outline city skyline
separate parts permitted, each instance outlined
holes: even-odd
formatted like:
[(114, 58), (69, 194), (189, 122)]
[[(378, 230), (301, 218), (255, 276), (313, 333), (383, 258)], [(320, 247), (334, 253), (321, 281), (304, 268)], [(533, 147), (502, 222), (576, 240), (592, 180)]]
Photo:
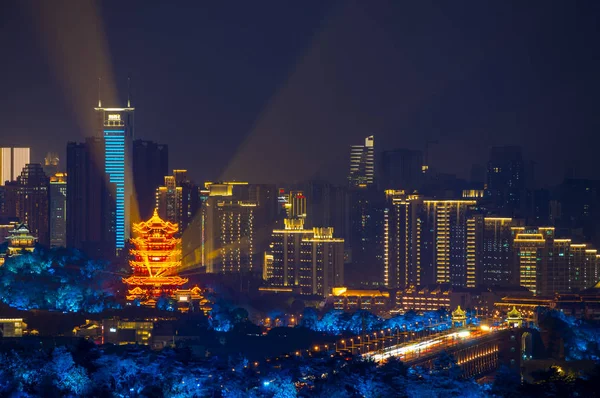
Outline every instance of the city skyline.
[[(5, 146), (29, 146), (39, 162), (48, 150), (66, 158), (61, 141), (80, 141), (90, 134), (91, 106), (97, 101), (97, 77), (102, 77), (105, 106), (124, 104), (128, 91), (127, 76), (132, 76), (132, 101), (138, 110), (138, 137), (166, 144), (180, 155), (170, 167), (187, 169), (193, 181), (233, 179), (275, 183), (321, 178), (339, 183), (346, 179), (347, 147), (374, 133), (380, 150), (402, 148), (424, 151), (427, 140), (438, 141), (429, 147), (430, 166), (468, 178), (472, 164), (484, 165), (490, 146), (519, 145), (524, 148), (524, 159), (536, 162), (537, 185), (557, 184), (570, 168), (581, 178), (598, 178), (592, 161), (598, 123), (592, 115), (598, 101), (595, 95), (597, 61), (581, 50), (598, 37), (591, 20), (596, 4), (551, 5), (538, 15), (533, 5), (518, 4), (521, 18), (507, 18), (508, 5), (434, 6), (384, 3), (368, 6), (355, 3), (321, 3), (297, 9), (280, 6), (241, 9), (228, 13), (218, 5), (186, 9), (190, 17), (197, 10), (216, 21), (228, 21), (227, 25), (190, 23), (190, 30), (174, 29), (174, 42), (153, 41), (171, 60), (181, 56), (181, 62), (168, 61), (173, 73), (163, 67), (166, 61), (148, 62), (151, 53), (134, 45), (143, 31), (158, 39), (163, 29), (172, 29), (182, 9), (161, 5), (145, 6), (143, 14), (123, 25), (121, 20), (138, 6), (133, 2), (112, 13), (117, 4), (105, 1), (100, 8), (83, 5), (71, 9), (59, 1), (48, 11), (40, 3), (31, 3), (49, 14), (44, 18), (15, 3), (6, 4), (1, 17), (8, 21), (1, 26), (18, 39), (3, 43), (10, 49), (18, 42), (31, 44), (20, 59), (10, 59), (1, 66), (8, 92), (17, 93), (10, 100), (3, 95), (0, 110), (10, 142)], [(83, 50), (80, 40), (88, 39), (90, 58), (89, 68), (72, 60), (75, 53)], [(81, 38), (68, 38), (58, 25), (70, 26), (75, 14), (81, 21), (73, 26)], [(259, 165), (250, 163), (251, 155), (261, 149), (271, 154)], [(26, 100), (28, 109), (39, 109), (40, 117), (26, 119), (21, 111)], [(164, 26), (146, 29), (157, 14), (164, 16)], [(564, 18), (564, 25), (552, 26), (552, 35), (544, 35), (554, 17)], [(212, 39), (199, 40), (200, 52), (190, 51), (192, 42), (208, 33)], [(411, 15), (426, 17), (422, 27), (404, 19)], [(243, 22), (248, 14), (262, 22), (254, 26)], [(61, 55), (54, 43), (65, 38), (65, 53)], [(87, 22), (99, 25), (100, 34), (83, 26)], [(371, 56), (378, 69), (359, 60)], [(244, 58), (240, 49), (247, 47), (252, 55)], [(52, 69), (42, 71), (37, 65), (49, 64)], [(231, 46), (234, 50), (218, 53), (223, 46)], [(283, 49), (279, 44), (284, 40), (292, 42)], [(473, 31), (481, 33), (477, 40), (471, 37)], [(567, 51), (567, 42), (578, 46)], [(357, 82), (370, 81), (367, 88)], [(318, 98), (312, 106), (307, 98)], [(404, 23), (392, 24), (393, 17)], [(336, 50), (331, 44), (341, 40)], [(239, 105), (230, 106), (233, 97)]]

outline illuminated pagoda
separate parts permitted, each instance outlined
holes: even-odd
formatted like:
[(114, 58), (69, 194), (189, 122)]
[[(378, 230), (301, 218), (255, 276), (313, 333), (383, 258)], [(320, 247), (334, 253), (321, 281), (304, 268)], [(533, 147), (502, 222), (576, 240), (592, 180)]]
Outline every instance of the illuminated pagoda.
[(133, 224), (132, 231), (136, 237), (130, 240), (133, 247), (130, 251), (131, 258), (129, 262), (133, 270), (133, 275), (122, 280), (129, 286), (127, 300), (139, 299), (144, 305), (153, 305), (161, 295), (173, 296), (180, 287), (189, 281), (176, 274), (181, 262), (180, 239), (173, 237), (178, 231), (178, 225), (161, 219), (155, 210), (153, 215), (149, 220)]

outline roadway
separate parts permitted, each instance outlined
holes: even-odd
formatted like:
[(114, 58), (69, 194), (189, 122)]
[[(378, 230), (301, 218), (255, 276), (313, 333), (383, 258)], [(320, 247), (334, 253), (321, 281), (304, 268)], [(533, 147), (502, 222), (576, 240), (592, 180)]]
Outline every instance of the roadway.
[(497, 331), (505, 329), (497, 328), (482, 327), (478, 328), (469, 328), (455, 329), (424, 337), (416, 341), (411, 341), (401, 344), (377, 350), (369, 351), (362, 355), (371, 358), (376, 362), (380, 362), (392, 357), (397, 357), (404, 362), (409, 364), (426, 356), (428, 357), (437, 355), (441, 352), (465, 343), (494, 335)]

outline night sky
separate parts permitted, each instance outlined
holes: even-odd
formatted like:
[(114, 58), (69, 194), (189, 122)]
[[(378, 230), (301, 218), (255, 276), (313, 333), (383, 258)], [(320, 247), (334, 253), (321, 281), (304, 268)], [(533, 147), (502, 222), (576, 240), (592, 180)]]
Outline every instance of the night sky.
[(46, 1), (32, 2), (3, 0), (0, 5), (0, 146), (32, 146), (33, 161), (40, 161), (48, 150), (59, 152), (63, 160), (67, 141), (91, 135), (93, 108), (97, 103), (97, 76), (103, 76), (103, 105), (125, 105), (128, 74), (132, 77), (132, 101), (136, 109), (136, 137), (154, 140), (170, 145), (170, 168), (187, 168), (194, 180), (235, 179), (256, 182), (292, 182), (318, 177), (342, 183), (348, 168), (348, 146), (374, 133), (378, 150), (400, 147), (423, 149), (427, 138), (439, 141), (431, 150), (431, 165), (439, 170), (468, 178), (472, 163), (485, 163), (491, 145), (523, 145), (527, 159), (535, 161), (538, 186), (560, 182), (568, 166), (580, 177), (600, 179), (600, 167), (596, 166), (598, 148), (600, 75), (600, 1), (449, 1), (275, 2), (233, 1), (106, 1), (99, 3)]

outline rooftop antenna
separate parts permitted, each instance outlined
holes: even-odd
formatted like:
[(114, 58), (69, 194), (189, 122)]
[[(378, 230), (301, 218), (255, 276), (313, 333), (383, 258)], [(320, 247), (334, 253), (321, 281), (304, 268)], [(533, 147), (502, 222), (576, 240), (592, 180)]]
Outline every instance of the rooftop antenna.
[(128, 92), (127, 107), (130, 108), (131, 106), (130, 98), (131, 94), (131, 84), (130, 86), (131, 79), (129, 75), (128, 78)]
[(98, 108), (100, 108), (102, 107), (101, 100), (101, 77), (99, 77), (98, 80)]

